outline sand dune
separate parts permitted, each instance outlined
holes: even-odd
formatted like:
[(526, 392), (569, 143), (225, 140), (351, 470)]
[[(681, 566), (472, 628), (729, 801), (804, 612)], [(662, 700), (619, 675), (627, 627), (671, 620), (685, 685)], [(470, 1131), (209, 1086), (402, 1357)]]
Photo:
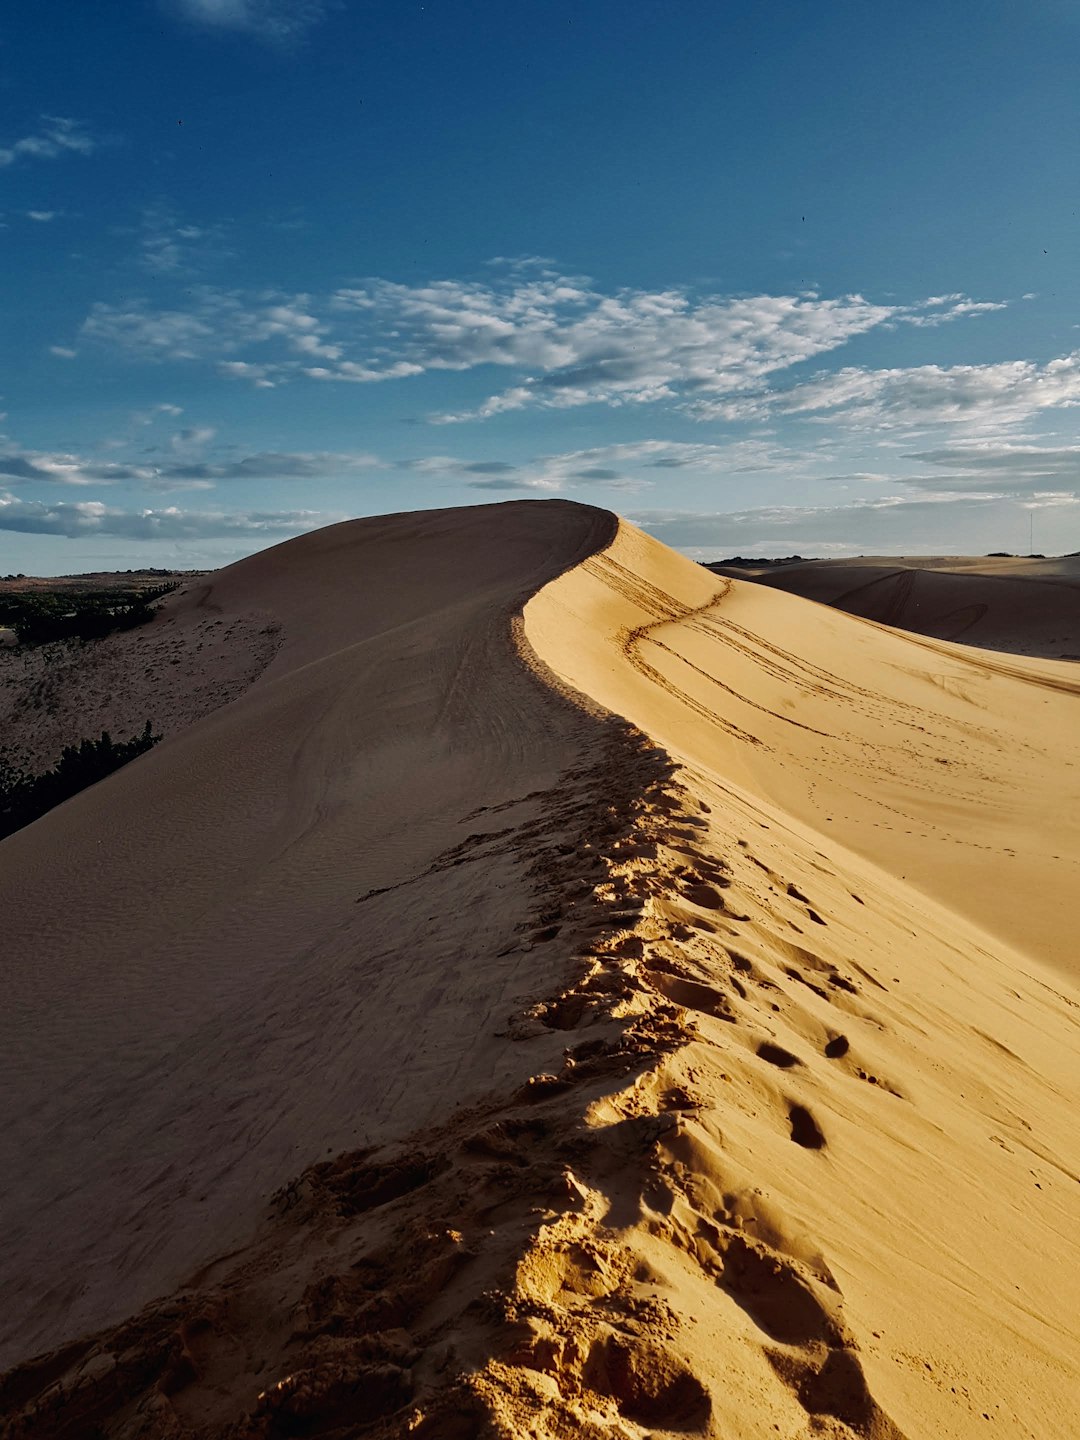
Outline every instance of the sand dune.
[(1080, 557), (987, 557), (894, 557), (829, 560), (720, 573), (744, 577), (841, 609), (847, 613), (933, 637), (990, 649), (1055, 659), (1080, 660)]
[(756, 586), (714, 577), (605, 513), (562, 502), (520, 503), (335, 526), (232, 567), (177, 603), (223, 615), (269, 609), (284, 627), (281, 651), (243, 696), (0, 846), (7, 996), (0, 1046), (3, 1115), (5, 1352), (0, 1402), (18, 1436), (283, 1435), (863, 1437), (1071, 1436), (1080, 1368), (1073, 1292), (1080, 1277), (1079, 1003), (1072, 938), (1078, 917), (1076, 670), (1069, 664), (996, 655), (893, 631)]

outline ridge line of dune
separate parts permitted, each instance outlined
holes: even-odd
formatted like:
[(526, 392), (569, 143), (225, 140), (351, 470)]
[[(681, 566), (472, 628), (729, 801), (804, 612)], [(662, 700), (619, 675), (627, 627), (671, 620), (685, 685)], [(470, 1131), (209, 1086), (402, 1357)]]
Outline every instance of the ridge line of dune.
[[(0, 1384), (0, 1404), (22, 1409), (13, 1435), (51, 1440), (96, 1420), (112, 1440), (191, 1433), (211, 1440), (274, 1440), (297, 1433), (446, 1440), (684, 1435), (748, 1439), (766, 1433), (888, 1440), (928, 1433), (980, 1434), (991, 1414), (1017, 1436), (1050, 1434), (1038, 1395), (1068, 1393), (1067, 1329), (1013, 1295), (1011, 1266), (985, 1257), (986, 1275), (973, 1289), (964, 1207), (1002, 1202), (984, 1233), (1015, 1243), (1004, 1218), (1022, 1212), (1032, 1248), (1050, 1243), (1052, 1212), (1024, 1210), (1019, 1167), (1038, 1156), (1062, 1168), (1044, 1126), (1062, 1097), (1052, 1074), (1024, 1060), (1026, 1030), (997, 1029), (1003, 1003), (1059, 1045), (1062, 1017), (1006, 952), (974, 951), (970, 933), (913, 897), (730, 777), (749, 732), (718, 726), (730, 747), (690, 762), (621, 715), (605, 646), (660, 693), (670, 688), (636, 651), (645, 632), (711, 608), (719, 597), (682, 607), (645, 565), (640, 581), (680, 613), (621, 628), (579, 588), (583, 574), (622, 585), (611, 548), (637, 542), (622, 526), (604, 550), (593, 550), (505, 613), (517, 662), (594, 723), (582, 752), (524, 815), (516, 799), (491, 808), (506, 817), (436, 858), (441, 868), (515, 849), (529, 858), (529, 906), (514, 951), (550, 978), (549, 956), (563, 954), (570, 977), (509, 1014), (500, 1035), (528, 1056), (565, 1037), (560, 1063), (538, 1064), (512, 1095), (494, 1093), (435, 1127), (310, 1166), (275, 1195), (275, 1210), (242, 1253), (204, 1266), (184, 1290), (118, 1327), (13, 1371)], [(956, 1332), (975, 1319), (988, 1370), (960, 1370), (939, 1316)], [(596, 684), (564, 659), (598, 638)], [(902, 1315), (925, 1303), (926, 1342), (903, 1329)], [(982, 1170), (982, 1147), (1013, 1159)], [(934, 1188), (943, 1176), (961, 1199)]]

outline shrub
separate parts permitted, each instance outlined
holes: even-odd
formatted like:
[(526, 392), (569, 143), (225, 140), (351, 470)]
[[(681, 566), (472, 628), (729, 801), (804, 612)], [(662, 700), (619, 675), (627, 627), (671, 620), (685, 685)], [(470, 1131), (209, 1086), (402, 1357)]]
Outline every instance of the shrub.
[(10, 835), (39, 818), (52, 808), (99, 781), (149, 749), (161, 739), (161, 735), (154, 735), (149, 718), (142, 733), (123, 742), (114, 742), (107, 731), (103, 731), (99, 740), (83, 739), (79, 744), (66, 747), (53, 769), (36, 776), (28, 776), (0, 755), (0, 839)]

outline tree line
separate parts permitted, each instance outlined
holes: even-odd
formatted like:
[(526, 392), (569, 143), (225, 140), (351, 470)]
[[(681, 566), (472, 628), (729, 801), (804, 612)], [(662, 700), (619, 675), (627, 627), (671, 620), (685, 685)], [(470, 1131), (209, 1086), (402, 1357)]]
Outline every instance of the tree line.
[(138, 591), (124, 590), (108, 590), (74, 594), (62, 591), (25, 592), (0, 595), (0, 625), (13, 630), (20, 645), (40, 645), (63, 639), (96, 640), (116, 630), (130, 629), (148, 622), (155, 614), (155, 602), (177, 588), (178, 581)]
[(125, 741), (115, 742), (106, 730), (98, 740), (84, 739), (78, 744), (66, 747), (53, 768), (39, 775), (28, 775), (0, 755), (0, 839), (7, 837), (40, 817), (51, 809), (112, 773), (156, 744), (162, 737), (153, 733), (151, 721), (147, 719), (143, 732)]

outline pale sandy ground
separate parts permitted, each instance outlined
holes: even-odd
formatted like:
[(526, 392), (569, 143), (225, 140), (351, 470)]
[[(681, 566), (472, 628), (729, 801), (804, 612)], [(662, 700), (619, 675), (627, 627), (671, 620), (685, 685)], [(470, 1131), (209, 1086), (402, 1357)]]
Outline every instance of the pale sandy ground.
[(1010, 658), (907, 635), (703, 570), (604, 513), (562, 502), (522, 503), (342, 525), (274, 549), (215, 576), (203, 603), (275, 612), (286, 643), (245, 695), (0, 846), (0, 893), (6, 940), (0, 1074), (3, 1109), (5, 1363), (63, 1346), (0, 1381), (12, 1435), (133, 1436), (712, 1437), (1071, 1437), (1080, 1389), (1080, 1019), (1075, 952), (1080, 677), (1071, 663)]
[(951, 557), (865, 557), (721, 572), (778, 588), (880, 623), (970, 645), (1046, 658), (1080, 660), (1080, 556), (1050, 557)]

